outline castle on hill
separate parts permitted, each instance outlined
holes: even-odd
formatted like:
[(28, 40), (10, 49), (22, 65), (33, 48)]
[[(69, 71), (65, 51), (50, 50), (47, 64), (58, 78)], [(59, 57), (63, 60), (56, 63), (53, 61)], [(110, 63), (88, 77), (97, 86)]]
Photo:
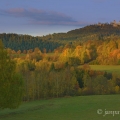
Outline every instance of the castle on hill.
[[(120, 21), (118, 22), (117, 23), (115, 19), (114, 21), (109, 24), (112, 25), (115, 27), (119, 26), (120, 25)], [(104, 24), (99, 22), (98, 22), (99, 23), (96, 25), (100, 26)]]

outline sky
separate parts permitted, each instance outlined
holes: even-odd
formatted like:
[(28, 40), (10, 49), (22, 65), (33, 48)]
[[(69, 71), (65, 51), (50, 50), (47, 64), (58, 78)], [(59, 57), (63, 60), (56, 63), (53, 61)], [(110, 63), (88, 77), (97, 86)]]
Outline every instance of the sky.
[(34, 36), (41, 36), (49, 34), (58, 33), (62, 33), (67, 32), (71, 30), (80, 28), (86, 26), (86, 25), (95, 24), (99, 22), (104, 23), (108, 22), (109, 23), (115, 20), (118, 22), (120, 21), (120, 0), (0, 0), (0, 33), (9, 33), (26, 34)]

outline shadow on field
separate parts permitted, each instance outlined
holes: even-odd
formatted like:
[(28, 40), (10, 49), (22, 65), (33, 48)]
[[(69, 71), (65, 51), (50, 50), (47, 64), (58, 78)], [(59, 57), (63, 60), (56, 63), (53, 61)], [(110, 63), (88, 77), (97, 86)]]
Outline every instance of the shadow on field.
[(16, 115), (21, 114), (23, 114), (30, 111), (34, 111), (46, 108), (47, 107), (51, 107), (55, 105), (52, 103), (49, 104), (39, 105), (28, 109), (14, 112), (10, 112), (6, 114), (2, 115), (0, 115), (0, 119), (3, 118), (4, 118)]

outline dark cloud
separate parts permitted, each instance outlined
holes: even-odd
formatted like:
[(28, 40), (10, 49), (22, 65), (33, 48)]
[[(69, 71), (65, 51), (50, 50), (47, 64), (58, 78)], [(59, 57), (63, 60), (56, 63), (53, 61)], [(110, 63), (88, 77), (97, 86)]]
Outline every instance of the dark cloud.
[(8, 15), (14, 17), (28, 18), (29, 24), (36, 24), (51, 25), (82, 25), (87, 23), (79, 22), (64, 14), (56, 12), (51, 11), (47, 11), (36, 9), (28, 9), (20, 8), (16, 8), (16, 9), (0, 10), (0, 14), (4, 15)]

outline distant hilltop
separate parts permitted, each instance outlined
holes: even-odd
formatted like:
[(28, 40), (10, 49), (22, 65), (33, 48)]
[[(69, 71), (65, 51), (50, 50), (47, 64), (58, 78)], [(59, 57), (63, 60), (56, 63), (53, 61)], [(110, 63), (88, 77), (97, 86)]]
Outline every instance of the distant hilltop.
[[(120, 21), (119, 22), (116, 22), (116, 20), (114, 20), (113, 22), (110, 23), (110, 25), (113, 25), (114, 27), (116, 27), (120, 25)], [(100, 23), (99, 21), (97, 25), (102, 26), (102, 25), (105, 25), (103, 23)], [(109, 24), (109, 23), (108, 23)]]

